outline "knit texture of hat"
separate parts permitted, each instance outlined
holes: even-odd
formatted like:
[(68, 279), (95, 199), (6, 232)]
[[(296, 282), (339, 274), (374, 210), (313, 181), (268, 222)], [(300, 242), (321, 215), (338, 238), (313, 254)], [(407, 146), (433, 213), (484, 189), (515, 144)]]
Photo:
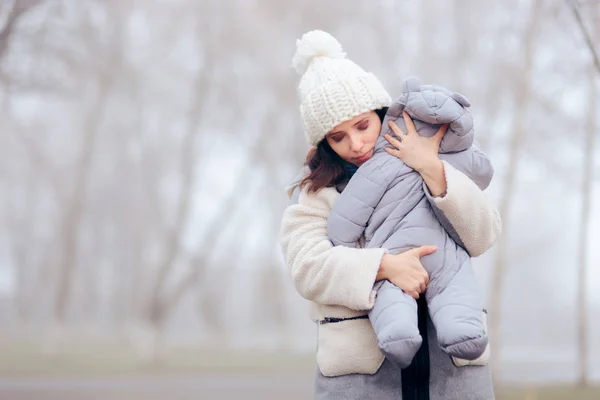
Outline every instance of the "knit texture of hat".
[(363, 113), (389, 106), (391, 102), (391, 98), (377, 78), (371, 73), (366, 72), (356, 64), (348, 59), (339, 42), (331, 35), (323, 31), (316, 30), (305, 33), (296, 43), (297, 48), (293, 60), (293, 66), (301, 76), (298, 88), (298, 93), (300, 100), (300, 110), (305, 129), (305, 134), (312, 145), (317, 145), (332, 128)]

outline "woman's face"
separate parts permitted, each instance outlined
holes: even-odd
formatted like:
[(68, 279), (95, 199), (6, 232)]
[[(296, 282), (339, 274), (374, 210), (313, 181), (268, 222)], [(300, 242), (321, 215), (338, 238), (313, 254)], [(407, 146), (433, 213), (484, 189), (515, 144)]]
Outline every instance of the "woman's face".
[(335, 127), (326, 135), (326, 139), (331, 148), (344, 160), (359, 167), (372, 157), (375, 145), (381, 129), (381, 122), (375, 111), (369, 111), (340, 124)]

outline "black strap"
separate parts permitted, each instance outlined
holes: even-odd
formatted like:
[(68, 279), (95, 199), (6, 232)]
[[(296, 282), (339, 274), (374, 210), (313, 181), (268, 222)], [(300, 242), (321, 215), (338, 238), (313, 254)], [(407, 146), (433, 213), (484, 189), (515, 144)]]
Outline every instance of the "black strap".
[(410, 365), (406, 368), (402, 370), (402, 390), (403, 400), (429, 400), (430, 361), (429, 354), (427, 329), (428, 313), (427, 305), (424, 294), (417, 300), (418, 310), (418, 327), (423, 340), (421, 346)]
[(325, 317), (324, 319), (317, 321), (321, 325), (328, 323), (335, 323), (352, 320), (363, 319), (368, 319), (368, 315), (362, 315), (358, 316), (345, 318)]

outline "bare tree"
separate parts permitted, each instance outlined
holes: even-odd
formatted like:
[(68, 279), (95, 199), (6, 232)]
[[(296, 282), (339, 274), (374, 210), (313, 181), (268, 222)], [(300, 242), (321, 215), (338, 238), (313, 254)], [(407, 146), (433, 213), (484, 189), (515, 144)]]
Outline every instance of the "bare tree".
[(536, 29), (538, 21), (539, 4), (537, 0), (531, 0), (529, 20), (524, 35), (522, 74), (520, 78), (516, 80), (515, 95), (515, 112), (511, 139), (509, 144), (507, 170), (504, 179), (499, 211), (503, 219), (503, 234), (500, 238), (497, 247), (497, 255), (494, 267), (490, 297), (491, 312), (490, 319), (490, 335), (495, 348), (493, 353), (494, 357), (493, 367), (495, 381), (500, 379), (500, 368), (498, 360), (502, 348), (500, 324), (502, 311), (501, 304), (504, 282), (507, 269), (508, 243), (508, 235), (511, 227), (509, 215), (514, 198), (517, 173), (519, 165), (519, 155), (525, 132), (523, 125), (526, 113), (526, 106), (529, 99), (533, 61), (534, 43), (536, 36)]
[[(253, 173), (251, 169), (245, 168), (238, 176), (234, 185), (236, 190), (223, 199), (219, 208), (205, 228), (205, 233), (201, 241), (202, 247), (192, 258), (189, 262), (189, 267), (186, 272), (175, 284), (173, 288), (164, 298), (159, 308), (161, 317), (165, 317), (167, 312), (173, 309), (190, 288), (195, 287), (199, 279), (210, 277), (207, 274), (207, 266), (210, 262), (223, 233), (226, 232), (227, 226), (233, 221), (228, 217), (239, 202), (239, 193), (244, 191)], [(272, 130), (266, 129), (261, 129), (259, 137), (252, 141), (252, 145), (249, 149), (246, 165), (253, 165), (259, 161), (260, 150), (269, 140)], [(215, 284), (209, 279), (205, 279), (202, 286)], [(266, 122), (273, 116), (273, 111), (263, 117)], [(210, 304), (210, 297), (203, 300)]]
[[(579, 385), (586, 388), (589, 384), (589, 369), (590, 361), (588, 311), (588, 274), (589, 264), (588, 249), (593, 190), (594, 174), (594, 153), (596, 149), (597, 124), (596, 115), (598, 95), (597, 81), (600, 74), (600, 64), (591, 40), (586, 33), (587, 41), (596, 69), (590, 66), (589, 81), (589, 109), (585, 131), (584, 155), (583, 163), (582, 198), (580, 232), (578, 255), (578, 304), (579, 322), (578, 327), (579, 333), (578, 337), (579, 353), (578, 357), (580, 370)], [(584, 33), (586, 32), (580, 15), (574, 3), (570, 2)], [(600, 37), (600, 23), (594, 22), (595, 37)], [(596, 6), (595, 11), (596, 16), (600, 15), (600, 7)]]
[(600, 58), (596, 50), (592, 36), (588, 31), (585, 24), (578, 5), (576, 0), (567, 0), (572, 12), (579, 27), (581, 31), (592, 58), (592, 60), (598, 74), (600, 74)]
[(579, 386), (586, 387), (589, 383), (589, 369), (588, 310), (588, 285), (587, 272), (589, 264), (588, 252), (590, 223), (590, 216), (592, 201), (594, 154), (596, 144), (595, 140), (597, 133), (596, 119), (597, 99), (598, 93), (596, 83), (596, 71), (592, 70), (590, 75), (589, 98), (589, 109), (586, 128), (586, 139), (584, 145), (583, 176), (581, 193), (582, 197), (580, 234), (578, 256), (578, 304), (579, 322), (578, 326), (579, 364), (580, 371)]
[(37, 5), (41, 1), (37, 0), (7, 0), (0, 7), (0, 11), (7, 16), (1, 15), (0, 18), (4, 16), (4, 21), (0, 21), (0, 59), (3, 57), (10, 43), (11, 36), (14, 35), (15, 27), (21, 17), (28, 11)]
[(75, 175), (72, 184), (72, 192), (67, 196), (59, 224), (57, 237), (61, 238), (61, 244), (57, 266), (57, 283), (54, 302), (54, 318), (59, 328), (65, 326), (67, 315), (77, 263), (77, 243), (84, 217), (88, 186), (90, 182), (95, 150), (95, 143), (100, 132), (105, 115), (104, 110), (107, 103), (107, 96), (110, 91), (114, 77), (118, 75), (119, 69), (123, 62), (121, 27), (118, 15), (111, 8), (112, 25), (111, 40), (107, 51), (96, 36), (97, 32), (89, 30), (82, 35), (84, 39), (88, 38), (87, 45), (105, 57), (103, 61), (96, 64), (96, 92), (86, 118), (83, 122), (83, 139), (79, 155), (75, 165)]
[[(162, 353), (164, 338), (164, 331), (166, 319), (171, 309), (170, 301), (165, 301), (164, 287), (170, 272), (173, 268), (176, 259), (180, 252), (182, 239), (190, 213), (190, 204), (198, 178), (196, 139), (199, 132), (200, 119), (204, 111), (203, 107), (209, 79), (211, 75), (211, 66), (209, 65), (198, 72), (193, 92), (195, 97), (189, 112), (189, 126), (182, 143), (182, 154), (180, 158), (180, 171), (182, 178), (182, 186), (183, 190), (179, 198), (174, 225), (166, 236), (166, 248), (158, 265), (157, 272), (151, 292), (147, 310), (149, 320), (155, 329), (156, 335), (155, 355), (159, 358)], [(215, 60), (208, 54), (209, 63)]]

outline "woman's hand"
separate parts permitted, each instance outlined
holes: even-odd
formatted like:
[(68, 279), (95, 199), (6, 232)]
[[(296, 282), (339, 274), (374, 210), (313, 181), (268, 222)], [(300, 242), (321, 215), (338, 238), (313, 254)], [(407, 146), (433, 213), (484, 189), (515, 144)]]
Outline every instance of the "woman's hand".
[(388, 134), (384, 135), (386, 139), (395, 149), (386, 148), (385, 150), (390, 154), (400, 158), (403, 162), (416, 171), (421, 174), (432, 195), (436, 197), (442, 196), (447, 190), (443, 164), (438, 156), (439, 147), (444, 135), (447, 131), (448, 125), (444, 124), (435, 135), (429, 138), (423, 137), (418, 134), (412, 120), (405, 110), (403, 116), (407, 131), (405, 134), (399, 126), (392, 121), (388, 122), (397, 139)]
[(428, 274), (421, 263), (420, 258), (426, 255), (434, 253), (438, 248), (435, 246), (421, 246), (396, 255), (386, 254), (383, 256), (376, 280), (381, 280), (386, 279), (417, 300), (420, 293), (424, 292), (429, 282), (429, 278)]
[(407, 131), (406, 133), (393, 121), (388, 122), (390, 127), (397, 138), (393, 137), (387, 133), (385, 136), (386, 140), (396, 149), (385, 148), (387, 152), (399, 158), (406, 164), (418, 172), (420, 172), (433, 164), (440, 162), (438, 156), (439, 146), (448, 127), (445, 123), (435, 135), (429, 138), (423, 137), (418, 134), (412, 120), (405, 110), (403, 116)]

